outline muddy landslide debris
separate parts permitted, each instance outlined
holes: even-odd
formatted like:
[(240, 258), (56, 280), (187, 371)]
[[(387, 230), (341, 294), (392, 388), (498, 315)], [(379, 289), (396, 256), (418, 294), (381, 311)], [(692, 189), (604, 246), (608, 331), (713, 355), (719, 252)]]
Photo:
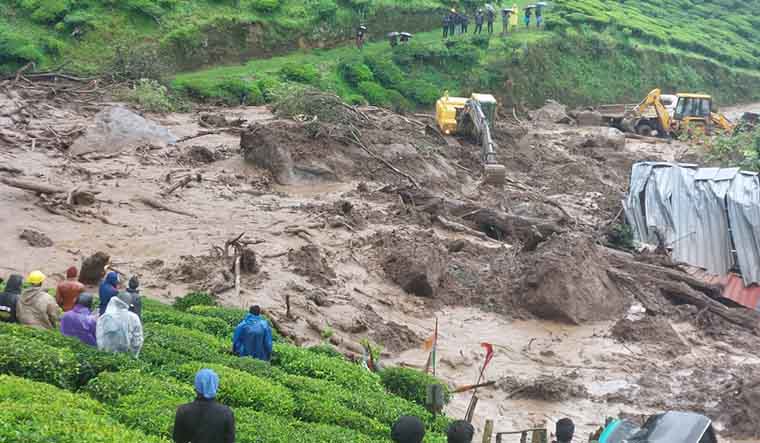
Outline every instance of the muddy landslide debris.
[(45, 234), (41, 232), (31, 229), (24, 229), (18, 237), (26, 241), (32, 247), (40, 248), (44, 248), (53, 246), (53, 241)]
[(583, 322), (616, 319), (625, 311), (629, 302), (607, 275), (606, 270), (609, 264), (592, 239), (586, 235), (575, 233), (566, 233), (554, 237), (539, 245), (535, 251), (522, 258), (519, 274), (519, 288), (516, 292), (518, 304), (539, 318), (579, 324)]
[(389, 233), (382, 238), (381, 248), (383, 252), (382, 267), (389, 279), (395, 282), (408, 293), (421, 297), (427, 297), (432, 298), (437, 296), (446, 267), (446, 250), (434, 238), (434, 233), (423, 231), (413, 235), (409, 236), (396, 232)]
[(288, 260), (293, 271), (297, 274), (307, 277), (309, 283), (321, 286), (330, 286), (336, 277), (335, 271), (329, 265), (320, 248), (313, 244), (309, 244), (297, 249), (290, 250), (288, 253)]
[(521, 398), (537, 400), (558, 402), (567, 400), (573, 398), (588, 398), (589, 394), (586, 388), (574, 380), (571, 376), (565, 375), (561, 376), (545, 375), (540, 375), (539, 377), (527, 380), (509, 376), (503, 378), (497, 382), (497, 386), (502, 390), (508, 393), (509, 398)]

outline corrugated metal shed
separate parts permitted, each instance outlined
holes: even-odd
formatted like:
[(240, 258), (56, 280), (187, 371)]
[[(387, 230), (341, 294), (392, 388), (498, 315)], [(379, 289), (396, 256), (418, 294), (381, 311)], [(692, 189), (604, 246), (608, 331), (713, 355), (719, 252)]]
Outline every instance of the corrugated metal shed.
[[(738, 168), (698, 168), (694, 165), (673, 164), (657, 162), (641, 162), (633, 166), (629, 193), (623, 203), (627, 220), (633, 228), (635, 240), (643, 243), (656, 244), (659, 236), (672, 251), (674, 260), (702, 268), (715, 275), (725, 275), (738, 264), (745, 285), (760, 281), (760, 183), (756, 174), (740, 172)], [(736, 250), (736, 263), (733, 254), (734, 245)]]

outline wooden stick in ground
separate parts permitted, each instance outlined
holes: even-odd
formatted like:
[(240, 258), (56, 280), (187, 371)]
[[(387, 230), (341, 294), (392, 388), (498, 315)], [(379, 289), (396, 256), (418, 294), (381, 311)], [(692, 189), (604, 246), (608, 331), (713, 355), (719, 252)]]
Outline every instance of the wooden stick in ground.
[(239, 301), (241, 308), (245, 308), (242, 300), (240, 297), (240, 266), (241, 256), (237, 255), (235, 259), (235, 263), (234, 267), (235, 273), (235, 298)]
[(483, 436), (482, 443), (491, 443), (492, 439), (493, 429), (494, 424), (493, 420), (489, 419), (486, 420)]
[(162, 210), (173, 213), (190, 217), (197, 218), (195, 215), (188, 212), (170, 207), (158, 201), (148, 197), (139, 197), (137, 200), (146, 205), (155, 209)]

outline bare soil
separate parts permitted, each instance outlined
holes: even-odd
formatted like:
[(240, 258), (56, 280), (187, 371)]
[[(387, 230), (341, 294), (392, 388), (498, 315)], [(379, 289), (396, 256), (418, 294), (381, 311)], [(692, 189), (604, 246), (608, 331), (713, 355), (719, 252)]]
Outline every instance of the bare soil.
[[(620, 202), (626, 190), (631, 165), (638, 160), (676, 160), (693, 147), (609, 138), (598, 129), (548, 121), (499, 121), (494, 132), (508, 176), (503, 187), (482, 184), (476, 146), (464, 138), (445, 145), (424, 129), (431, 116), (401, 116), (371, 107), (361, 110), (369, 119), (356, 137), (341, 124), (278, 119), (265, 107), (206, 109), (197, 112), (142, 116), (173, 134), (178, 143), (99, 148), (85, 155), (73, 155), (69, 149), (94, 123), (94, 115), (113, 106), (106, 97), (83, 93), (73, 86), (20, 87), (11, 81), (0, 84), (0, 179), (12, 178), (50, 187), (41, 192), (0, 183), (0, 273), (44, 271), (52, 288), (68, 266), (81, 264), (96, 252), (106, 253), (115, 269), (140, 278), (145, 294), (168, 301), (196, 289), (211, 290), (228, 306), (262, 305), (286, 335), (305, 345), (321, 342), (326, 331), (332, 331), (331, 342), (349, 356), (362, 351), (358, 343), (366, 337), (384, 346), (384, 363), (423, 367), (428, 355), (419, 349), (438, 319), (440, 332), (437, 374), (452, 386), (474, 383), (483, 359), (482, 342), (492, 343), (497, 351), (485, 376), (503, 383), (480, 390), (475, 423), (479, 433), (486, 418), (494, 419), (499, 431), (545, 426), (566, 415), (576, 422), (579, 436), (595, 429), (608, 416), (646, 414), (671, 408), (695, 410), (712, 416), (723, 436), (739, 439), (756, 438), (758, 431), (752, 374), (760, 367), (753, 314), (737, 309), (713, 311), (692, 305), (713, 293), (695, 282), (680, 280), (681, 271), (603, 247), (605, 230), (620, 220)], [(240, 297), (234, 296), (234, 263), (224, 252), (242, 232), (255, 265), (241, 276)], [(471, 393), (457, 393), (445, 411), (454, 418), (463, 417)], [(27, 229), (46, 233), (53, 245), (36, 249), (19, 236)], [(101, 275), (105, 255), (89, 261), (87, 274)], [(647, 311), (641, 320), (625, 320), (639, 304)], [(72, 197), (87, 196), (87, 204)]]

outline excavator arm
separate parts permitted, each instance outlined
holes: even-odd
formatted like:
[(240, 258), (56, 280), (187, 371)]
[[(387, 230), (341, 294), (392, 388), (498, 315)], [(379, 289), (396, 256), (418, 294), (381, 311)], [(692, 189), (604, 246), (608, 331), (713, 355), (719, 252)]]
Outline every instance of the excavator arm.
[(504, 183), (506, 172), (504, 166), (498, 163), (496, 152), (496, 145), (491, 135), (491, 129), (485, 114), (479, 102), (473, 99), (468, 99), (462, 112), (461, 116), (458, 120), (458, 125), (457, 132), (463, 132), (470, 133), (478, 141), (481, 146), (481, 158), (484, 168), (485, 181), (489, 183), (499, 185)]
[(711, 112), (710, 117), (713, 124), (728, 133), (732, 133), (734, 130), (734, 124), (729, 121), (724, 115), (719, 113)]
[(659, 130), (666, 133), (669, 133), (671, 129), (671, 118), (669, 113), (660, 100), (661, 94), (661, 89), (653, 89), (644, 100), (631, 110), (634, 115), (639, 116), (643, 115), (650, 107), (654, 107), (655, 111), (657, 115), (660, 127)]

